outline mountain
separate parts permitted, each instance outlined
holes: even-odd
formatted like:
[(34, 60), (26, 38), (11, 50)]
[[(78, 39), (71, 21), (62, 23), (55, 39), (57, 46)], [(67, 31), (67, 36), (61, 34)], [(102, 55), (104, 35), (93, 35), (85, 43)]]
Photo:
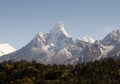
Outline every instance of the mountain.
[(92, 37), (88, 36), (80, 38), (80, 40), (91, 43), (94, 43), (95, 41)]
[(113, 31), (106, 36), (101, 42), (103, 45), (109, 45), (107, 46), (111, 45), (115, 45), (115, 44), (120, 42), (120, 29), (119, 29), (115, 31)]
[[(2, 56), (0, 59), (0, 61), (11, 60), (11, 59), (17, 61), (21, 60), (25, 60), (29, 61), (36, 60), (37, 62), (41, 62), (45, 64), (65, 64), (79, 62), (80, 53), (82, 52), (85, 47), (85, 46), (90, 45), (92, 44), (88, 42), (87, 42), (77, 39), (75, 39), (70, 36), (69, 36), (64, 27), (64, 24), (62, 22), (58, 22), (50, 31), (49, 33), (41, 33), (41, 32), (36, 35), (28, 44), (19, 50), (15, 52), (14, 52), (11, 54)], [(77, 58), (77, 62), (76, 60)]]
[[(106, 58), (107, 58), (111, 57), (116, 59), (120, 58), (120, 53), (119, 55), (120, 51), (120, 29), (116, 30), (115, 32), (115, 30), (108, 34), (104, 39), (100, 41), (102, 45), (103, 43), (104, 46), (108, 46), (110, 48), (107, 50), (108, 52), (106, 56)], [(104, 58), (103, 56), (102, 58)]]
[(14, 52), (16, 49), (14, 48), (9, 44), (0, 44), (0, 56)]
[[(114, 31), (107, 35), (104, 39), (100, 40), (95, 40), (88, 36), (89, 37), (84, 37), (80, 39), (76, 39), (70, 36), (66, 31), (63, 23), (62, 22), (58, 22), (48, 33), (44, 33), (40, 32), (37, 34), (36, 35), (27, 45), (20, 49), (15, 52), (5, 55), (1, 57), (0, 58), (0, 62), (4, 61), (13, 60), (11, 61), (16, 61), (25, 60), (30, 61), (34, 60), (38, 62), (42, 62), (44, 64), (68, 64), (85, 63), (91, 61), (100, 60), (104, 58), (113, 57), (117, 58), (115, 57), (118, 55), (119, 55), (120, 50), (120, 46), (118, 46), (120, 41), (119, 36), (120, 38), (120, 30)], [(113, 56), (113, 52), (114, 54), (116, 56)]]

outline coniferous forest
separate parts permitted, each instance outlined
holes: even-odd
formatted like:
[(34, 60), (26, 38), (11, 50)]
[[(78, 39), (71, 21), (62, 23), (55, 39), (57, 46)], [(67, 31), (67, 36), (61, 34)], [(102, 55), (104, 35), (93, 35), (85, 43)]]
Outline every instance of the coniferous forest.
[(84, 64), (85, 63), (74, 65), (69, 65), (71, 64), (65, 65), (46, 65), (39, 63), (34, 62), (36, 61), (29, 62), (25, 61), (13, 62), (12, 61), (4, 62), (0, 63), (0, 84), (120, 84), (120, 60), (115, 60), (111, 58), (101, 61), (97, 61), (91, 62)]

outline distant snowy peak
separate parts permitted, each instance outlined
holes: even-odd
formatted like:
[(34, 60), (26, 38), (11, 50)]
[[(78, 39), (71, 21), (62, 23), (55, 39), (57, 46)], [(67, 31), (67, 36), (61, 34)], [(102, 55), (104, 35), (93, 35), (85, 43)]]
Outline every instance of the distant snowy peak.
[(66, 37), (70, 37), (69, 36), (64, 27), (64, 24), (60, 21), (56, 23), (56, 24), (50, 32), (50, 33), (58, 35), (62, 35), (63, 33)]
[(15, 47), (14, 49), (10, 44), (0, 44), (0, 56), (11, 53), (12, 52), (16, 51)]
[(114, 45), (119, 42), (120, 42), (120, 29), (119, 29), (115, 31), (113, 31), (106, 36), (102, 41), (102, 44), (105, 45)]
[(94, 43), (95, 41), (92, 37), (88, 36), (87, 36), (80, 38), (80, 40), (91, 43)]

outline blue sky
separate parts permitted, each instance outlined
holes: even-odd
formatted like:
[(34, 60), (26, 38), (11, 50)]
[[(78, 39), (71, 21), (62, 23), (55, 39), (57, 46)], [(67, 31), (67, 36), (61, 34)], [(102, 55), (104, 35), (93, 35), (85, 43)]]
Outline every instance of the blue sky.
[(71, 36), (76, 37), (90, 36), (94, 38), (95, 39), (101, 39), (110, 32), (110, 31), (115, 30), (120, 28), (120, 0), (0, 0), (0, 43), (9, 43), (18, 49), (22, 47), (28, 43), (38, 32), (47, 32), (51, 29), (52, 29), (56, 22), (61, 21), (63, 22), (67, 31)]

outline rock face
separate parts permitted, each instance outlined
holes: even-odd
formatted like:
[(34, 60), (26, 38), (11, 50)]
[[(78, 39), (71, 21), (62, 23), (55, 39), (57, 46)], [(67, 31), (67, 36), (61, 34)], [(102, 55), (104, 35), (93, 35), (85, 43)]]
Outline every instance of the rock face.
[(113, 31), (104, 38), (101, 42), (103, 45), (109, 45), (107, 46), (111, 45), (114, 45), (119, 42), (120, 42), (120, 28), (119, 30)]
[(70, 36), (69, 36), (64, 27), (64, 25), (62, 22), (58, 22), (49, 33), (39, 33), (33, 38), (31, 42), (30, 42), (25, 46), (19, 50), (10, 54), (0, 57), (0, 60), (1, 62), (7, 60), (5, 61), (11, 60), (16, 61), (25, 60), (30, 61), (34, 60), (38, 62), (41, 62), (45, 64), (73, 64), (87, 62), (97, 60), (101, 60), (99, 59), (110, 57), (107, 55), (112, 55), (113, 52), (116, 51), (114, 55), (119, 55), (120, 49), (118, 45), (120, 44), (118, 44), (120, 41), (120, 30), (114, 31), (109, 34), (102, 40), (96, 40), (96, 41), (90, 37), (86, 37), (81, 39), (75, 39)]
[[(101, 39), (101, 43), (105, 46), (109, 47), (109, 49), (107, 49), (107, 53), (106, 57), (111, 57), (117, 59), (119, 59), (120, 57), (120, 29), (119, 29), (115, 31), (113, 31), (106, 36), (102, 41)], [(104, 57), (103, 56), (103, 58), (104, 58)]]

